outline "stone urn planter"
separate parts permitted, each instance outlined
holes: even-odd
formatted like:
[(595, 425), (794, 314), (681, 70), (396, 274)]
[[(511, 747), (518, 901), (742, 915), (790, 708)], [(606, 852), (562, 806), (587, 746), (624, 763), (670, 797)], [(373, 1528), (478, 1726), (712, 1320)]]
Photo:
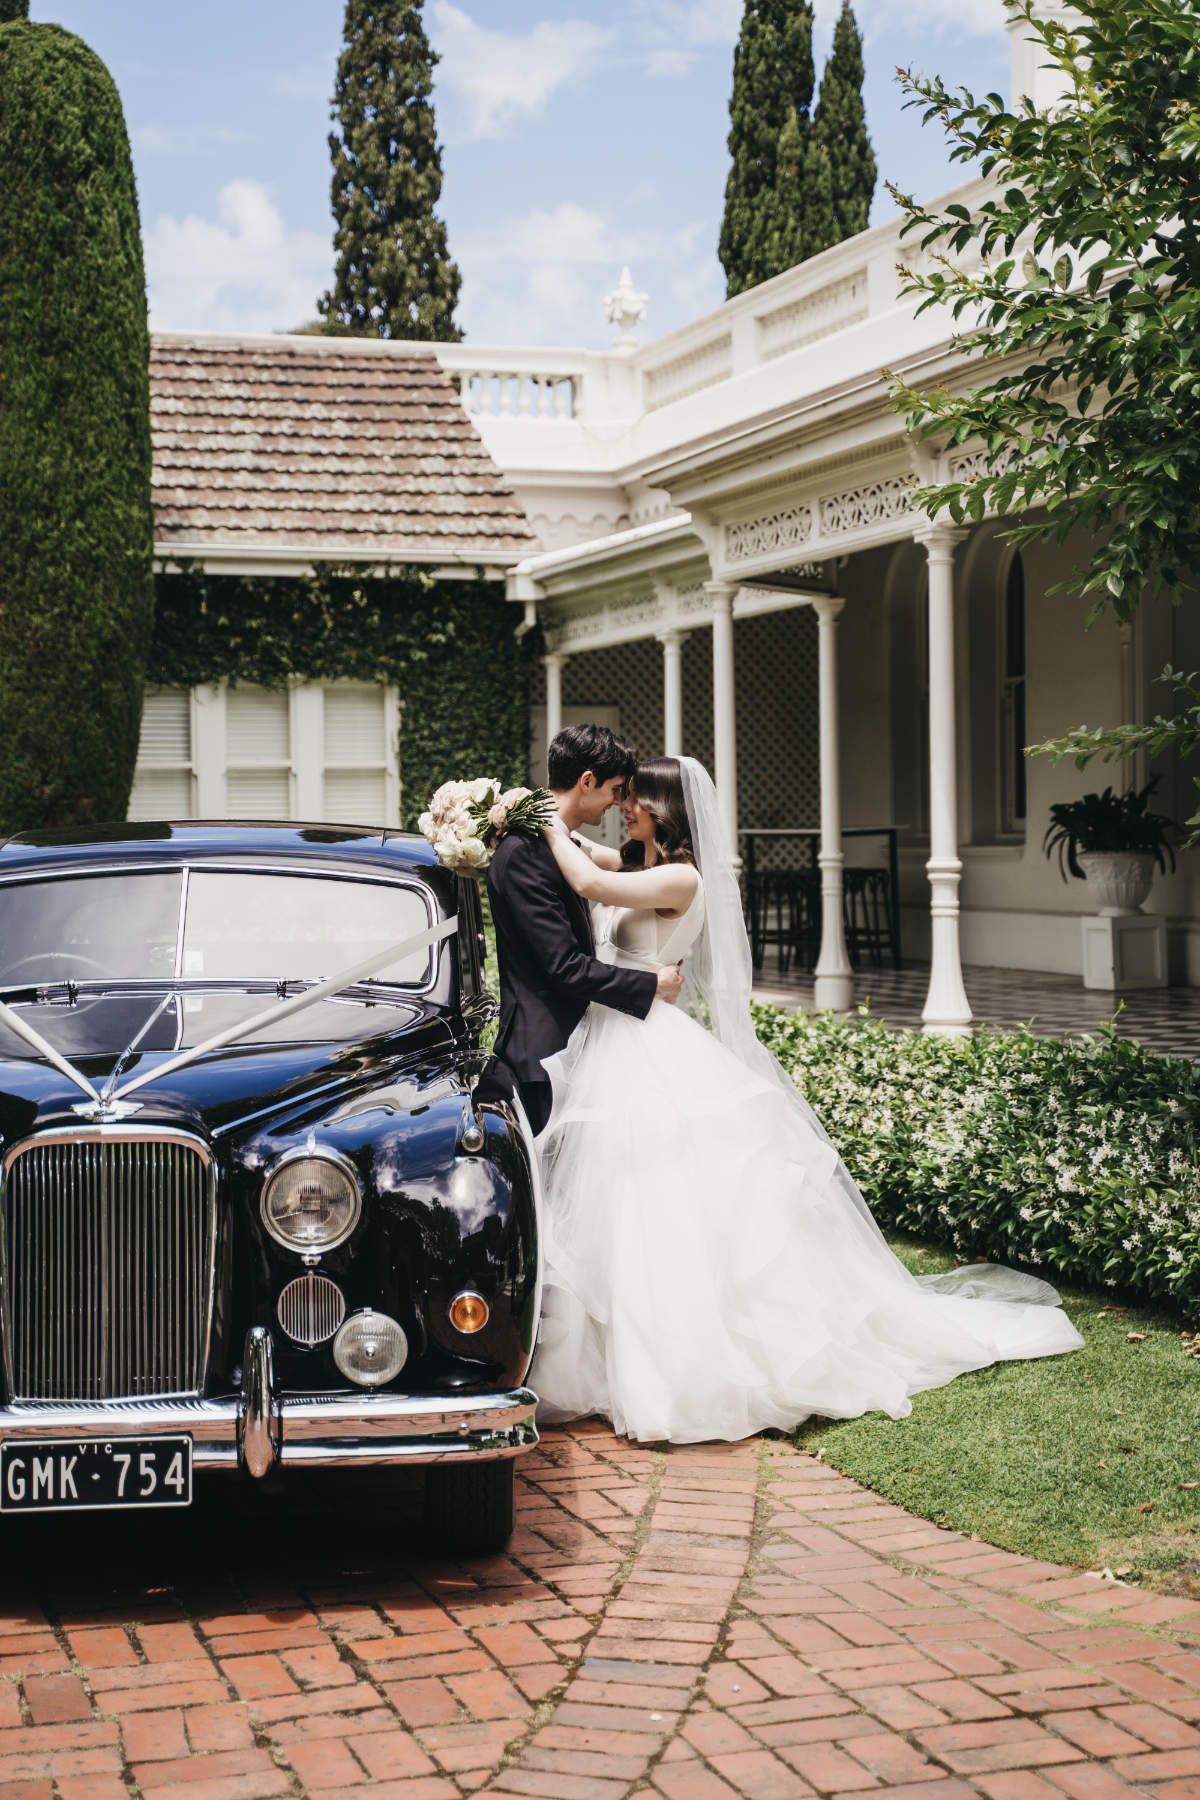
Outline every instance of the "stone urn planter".
[(1077, 857), (1094, 910), (1101, 917), (1122, 917), (1139, 913), (1151, 890), (1155, 869), (1154, 856), (1149, 852), (1122, 851), (1110, 852), (1077, 852)]
[(1044, 846), (1047, 856), (1057, 854), (1064, 881), (1069, 875), (1085, 881), (1094, 912), (1081, 917), (1081, 951), (1084, 987), (1110, 990), (1167, 985), (1166, 928), (1163, 918), (1144, 915), (1140, 909), (1150, 893), (1155, 871), (1175, 867), (1174, 837), (1179, 827), (1170, 818), (1148, 811), (1147, 801), (1156, 783), (1153, 779), (1142, 789), (1117, 796), (1111, 788), (1052, 806)]

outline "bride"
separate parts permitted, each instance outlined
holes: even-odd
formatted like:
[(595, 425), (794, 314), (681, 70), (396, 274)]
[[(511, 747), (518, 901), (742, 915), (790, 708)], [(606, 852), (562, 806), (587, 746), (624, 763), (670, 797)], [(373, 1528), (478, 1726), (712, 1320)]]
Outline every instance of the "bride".
[(694, 759), (666, 757), (640, 764), (624, 810), (630, 839), (623, 853), (582, 851), (561, 829), (545, 833), (562, 873), (577, 893), (606, 906), (596, 929), (598, 957), (650, 970), (684, 958), (685, 993), (678, 1005), (655, 1004), (644, 1021), (593, 1003), (561, 1053), (546, 1060), (554, 1104), (538, 1144), (545, 1189), (546, 1286), (542, 1327), (531, 1380), (550, 1420), (603, 1413), (623, 1435), (646, 1441), (738, 1440), (770, 1427), (790, 1429), (811, 1413), (848, 1418), (876, 1408), (897, 1419), (911, 1411), (909, 1396), (996, 1361), (1064, 1353), (1083, 1344), (1048, 1283), (988, 1264), (918, 1280), (893, 1255), (838, 1154), (792, 1082), (755, 1037), (750, 1013), (751, 961), (737, 885), (710, 777)]

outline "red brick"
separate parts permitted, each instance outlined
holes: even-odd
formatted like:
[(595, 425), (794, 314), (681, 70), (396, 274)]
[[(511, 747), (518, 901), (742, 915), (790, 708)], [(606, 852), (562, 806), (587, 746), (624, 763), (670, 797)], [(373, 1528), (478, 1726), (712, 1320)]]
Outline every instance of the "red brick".
[(402, 1730), (350, 1737), (347, 1741), (372, 1778), (379, 1779), (417, 1776), (436, 1772), (434, 1763), (424, 1753), (411, 1735)]
[(27, 1675), (24, 1685), (25, 1696), (34, 1722), (37, 1726), (91, 1718), (92, 1706), (81, 1681), (76, 1675)]
[(844, 1751), (830, 1744), (806, 1744), (793, 1747), (780, 1747), (779, 1753), (805, 1780), (823, 1794), (829, 1794), (876, 1788), (880, 1785), (872, 1774), (850, 1758)]
[(164, 1787), (152, 1784), (143, 1789), (144, 1800), (266, 1800), (291, 1791), (291, 1780), (284, 1770), (273, 1768), (207, 1779), (199, 1779)]
[(1157, 1800), (1200, 1800), (1200, 1780), (1185, 1777), (1177, 1781), (1168, 1782), (1159, 1786), (1156, 1791)]
[(1119, 1703), (1100, 1708), (1106, 1718), (1156, 1749), (1186, 1748), (1200, 1745), (1200, 1731), (1174, 1715), (1152, 1705), (1145, 1704)]
[(977, 1721), (1011, 1716), (1011, 1708), (968, 1681), (950, 1679), (917, 1684), (912, 1691), (922, 1700), (937, 1708), (955, 1721)]
[(411, 1727), (448, 1722), (462, 1717), (462, 1708), (440, 1679), (428, 1678), (387, 1684), (385, 1691), (402, 1722)]
[(1048, 1768), (1044, 1772), (1046, 1779), (1060, 1791), (1072, 1796), (1072, 1800), (1126, 1800), (1137, 1792), (1103, 1764), (1089, 1762)]
[(277, 1655), (261, 1654), (225, 1659), (221, 1665), (222, 1671), (244, 1698), (251, 1699), (297, 1693), (298, 1686)]
[(1061, 1790), (1053, 1786), (1041, 1775), (1029, 1769), (982, 1774), (975, 1777), (976, 1785), (992, 1800), (1060, 1800)]
[(654, 1773), (654, 1787), (669, 1800), (741, 1800), (738, 1791), (700, 1763), (691, 1761), (671, 1765), (661, 1764)]
[[(1110, 1720), (1090, 1710), (1062, 1711), (1047, 1715), (1046, 1722), (1049, 1728), (1079, 1746), (1089, 1756), (1103, 1759), (1125, 1754), (1133, 1754), (1145, 1748), (1145, 1743)], [(1200, 1742), (1200, 1733), (1195, 1741)]]
[(59, 1800), (129, 1800), (129, 1788), (119, 1775), (105, 1775), (92, 1773), (87, 1775), (60, 1777), (57, 1783)]
[(329, 1789), (341, 1791), (352, 1784), (360, 1784), (364, 1779), (365, 1771), (341, 1738), (334, 1738), (289, 1746), (288, 1760), (298, 1776), (306, 1791)]
[(528, 1706), (524, 1698), (502, 1674), (497, 1671), (448, 1677), (447, 1685), (457, 1696), (472, 1715), (482, 1720), (517, 1718), (525, 1715)]
[(711, 1759), (716, 1755), (748, 1750), (756, 1751), (759, 1747), (746, 1729), (724, 1713), (715, 1710), (695, 1712), (685, 1719), (680, 1735), (702, 1755)]
[(1126, 1756), (1113, 1762), (1114, 1771), (1136, 1785), (1183, 1776), (1192, 1777), (1200, 1775), (1200, 1751), (1194, 1748), (1150, 1753), (1138, 1756)]
[(149, 1662), (181, 1662), (201, 1658), (208, 1661), (208, 1652), (200, 1640), (196, 1628), (189, 1623), (181, 1622), (140, 1626), (137, 1635), (141, 1649)]
[(893, 1733), (871, 1734), (840, 1740), (848, 1754), (888, 1785), (903, 1782), (911, 1783), (939, 1779), (945, 1772), (934, 1765), (902, 1737)]
[(0, 1800), (54, 1800), (54, 1783), (49, 1780), (20, 1781), (0, 1783)]
[(476, 1639), (502, 1667), (512, 1668), (525, 1664), (550, 1661), (557, 1665), (557, 1656), (547, 1643), (525, 1623), (518, 1622), (506, 1625), (482, 1627), (475, 1632)]
[(198, 1752), (247, 1748), (252, 1747), (255, 1741), (245, 1705), (234, 1702), (193, 1708), (184, 1712), (185, 1727), (191, 1748)]
[(139, 1660), (126, 1632), (116, 1627), (70, 1630), (67, 1635), (73, 1654), (77, 1661), (89, 1669), (135, 1665)]
[(801, 1800), (815, 1791), (779, 1758), (764, 1750), (745, 1750), (719, 1755), (710, 1760), (722, 1778), (731, 1782), (739, 1794), (753, 1796), (753, 1800)]
[(122, 1736), (127, 1760), (140, 1763), (155, 1760), (177, 1760), (189, 1755), (189, 1746), (184, 1727), (184, 1715), (180, 1710), (169, 1709), (159, 1712), (133, 1715), (122, 1722)]
[(267, 1751), (257, 1748), (220, 1752), (203, 1755), (190, 1755), (176, 1761), (160, 1761), (134, 1766), (134, 1775), (144, 1787), (171, 1787), (200, 1780), (214, 1780), (260, 1772), (275, 1766)]

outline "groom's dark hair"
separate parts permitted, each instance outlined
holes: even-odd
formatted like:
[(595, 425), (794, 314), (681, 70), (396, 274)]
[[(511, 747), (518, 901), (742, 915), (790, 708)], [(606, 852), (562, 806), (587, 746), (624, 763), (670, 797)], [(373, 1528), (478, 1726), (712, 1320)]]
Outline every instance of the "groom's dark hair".
[(558, 733), (549, 745), (547, 761), (549, 786), (555, 791), (566, 792), (574, 787), (586, 771), (591, 770), (600, 785), (617, 776), (628, 783), (637, 768), (637, 754), (624, 740), (606, 726), (584, 723), (566, 727)]

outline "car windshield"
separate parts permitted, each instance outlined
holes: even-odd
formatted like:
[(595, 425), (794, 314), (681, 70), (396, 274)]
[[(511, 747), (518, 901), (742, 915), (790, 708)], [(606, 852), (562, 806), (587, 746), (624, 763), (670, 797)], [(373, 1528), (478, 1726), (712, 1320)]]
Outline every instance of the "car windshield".
[[(70, 981), (81, 984), (115, 979), (213, 981), (313, 981), (330, 976), (427, 928), (436, 915), (431, 896), (421, 886), (294, 872), (195, 868), (75, 875), (0, 884), (0, 988)], [(431, 952), (427, 948), (380, 969), (371, 979), (391, 985), (423, 986), (429, 977)]]

